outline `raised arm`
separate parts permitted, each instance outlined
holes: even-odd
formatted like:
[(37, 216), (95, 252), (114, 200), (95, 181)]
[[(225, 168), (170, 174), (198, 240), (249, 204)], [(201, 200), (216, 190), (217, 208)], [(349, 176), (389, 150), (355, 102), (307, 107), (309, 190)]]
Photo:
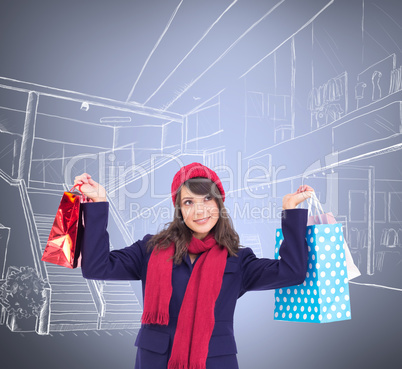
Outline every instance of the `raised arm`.
[(284, 196), (282, 205), (283, 209), (282, 214), (281, 223), (284, 239), (280, 248), (280, 260), (264, 258), (258, 259), (251, 249), (244, 250), (242, 262), (243, 268), (243, 293), (249, 290), (258, 290), (271, 289), (301, 284), (306, 277), (308, 253), (305, 237), (307, 222), (307, 209), (295, 209), (296, 206), (311, 196), (311, 192), (315, 190), (309, 186), (303, 185), (295, 192)]
[(308, 255), (307, 244), (305, 238), (307, 219), (307, 209), (289, 209), (282, 212), (282, 230), (284, 238), (279, 251), (280, 256), (280, 260), (264, 258), (257, 258), (251, 249), (246, 249), (242, 260), (243, 272), (243, 289), (242, 294), (250, 290), (262, 290), (280, 288), (299, 284), (303, 283), (306, 276)]
[(143, 271), (143, 263), (146, 253), (146, 244), (151, 235), (145, 236), (143, 240), (139, 240), (132, 245), (122, 249), (110, 251), (109, 235), (107, 229), (109, 209), (105, 188), (93, 180), (89, 174), (84, 173), (75, 178), (74, 184), (78, 184), (81, 192), (91, 200), (91, 202), (81, 204), (83, 211), (84, 230), (81, 247), (82, 259), (81, 265), (84, 278), (104, 280), (126, 280), (141, 279)]
[(148, 235), (130, 246), (117, 250), (110, 251), (109, 236), (106, 228), (108, 219), (108, 202), (99, 202), (95, 203), (83, 203), (84, 232), (81, 246), (82, 258), (81, 267), (84, 278), (104, 280), (137, 280), (142, 278), (144, 257), (146, 256), (146, 244), (152, 235)]

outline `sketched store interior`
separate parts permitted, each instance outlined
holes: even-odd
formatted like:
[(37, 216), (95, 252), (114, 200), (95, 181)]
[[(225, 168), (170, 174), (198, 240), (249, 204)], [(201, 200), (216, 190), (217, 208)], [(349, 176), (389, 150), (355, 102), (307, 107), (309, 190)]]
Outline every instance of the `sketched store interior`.
[[(42, 87), (32, 92), (33, 86), (18, 82), (11, 86), (4, 86), (0, 89), (4, 102), (8, 96), (10, 103), (2, 108), (3, 124), (2, 139), (6, 153), (2, 156), (1, 179), (2, 193), (13, 202), (13, 212), (7, 213), (1, 221), (7, 233), (2, 237), (1, 254), (2, 278), (6, 280), (19, 271), (10, 266), (26, 265), (34, 269), (41, 280), (46, 282), (44, 288), (48, 290), (46, 302), (36, 321), (30, 323), (31, 327), (21, 327), (24, 316), (16, 316), (17, 308), (10, 305), (2, 308), (2, 322), (7, 324), (11, 330), (35, 330), (44, 335), (51, 331), (113, 329), (138, 329), (142, 308), (129, 282), (88, 281), (82, 278), (80, 269), (70, 270), (40, 261), (62, 193), (71, 187), (71, 178), (84, 171), (106, 176), (100, 180), (108, 183), (108, 190), (112, 197), (110, 203), (112, 216), (109, 221), (109, 229), (116, 231), (111, 244), (125, 245), (134, 242), (123, 219), (124, 212), (120, 213), (113, 206), (113, 189), (117, 186), (113, 181), (119, 174), (111, 171), (103, 172), (106, 162), (112, 162), (111, 169), (120, 167), (112, 163), (130, 163), (131, 159), (141, 160), (143, 170), (150, 167), (149, 160), (145, 159), (152, 151), (160, 153), (158, 147), (163, 131), (169, 136), (171, 130), (176, 130), (182, 119), (178, 114), (158, 114), (147, 108), (133, 108), (127, 104), (69, 94)], [(138, 179), (135, 171), (123, 173), (126, 189)], [(134, 143), (127, 138), (143, 136), (148, 138)], [(156, 166), (166, 164), (166, 159), (162, 157), (152, 164)], [(177, 148), (174, 144), (163, 152), (167, 154), (174, 153)], [(139, 127), (135, 126), (138, 119), (143, 123)]]
[[(273, 193), (268, 187), (277, 183), (291, 191), (304, 182), (314, 187), (324, 206), (324, 211), (331, 211), (343, 225), (350, 249), (362, 273), (360, 280), (400, 287), (396, 275), (402, 266), (401, 165), (401, 115), (401, 56), (400, 51), (387, 54), (384, 47), (381, 53), (373, 51), (387, 44), (387, 50), (396, 50), (383, 40), (385, 31), (388, 39), (395, 34), (392, 26), (385, 21), (386, 16), (374, 3), (364, 9), (355, 9), (354, 18), (344, 29), (353, 29), (352, 23), (364, 19), (364, 32), (371, 36), (370, 41), (358, 45), (352, 35), (348, 41), (341, 32), (330, 32), (339, 25), (331, 25), (332, 16), (330, 12), (321, 14), (315, 21), (245, 75), (243, 83), (245, 87), (244, 96), (246, 104), (237, 114), (246, 116), (242, 125), (245, 138), (244, 148), (250, 165), (259, 163), (267, 167), (284, 168), (274, 179), (256, 175), (255, 191)], [(359, 47), (364, 61), (360, 68), (356, 62), (357, 55), (347, 56), (340, 48), (355, 50)], [(252, 133), (254, 128), (264, 133), (259, 141)], [(331, 38), (325, 42), (324, 33), (331, 34)], [(381, 21), (388, 26), (377, 27)]]
[[(228, 189), (228, 208), (250, 204), (257, 207), (271, 206), (271, 217), (267, 219), (234, 218), (243, 245), (252, 247), (258, 256), (273, 257), (273, 233), (280, 221), (273, 215), (280, 210), (280, 197), (306, 182), (316, 189), (325, 211), (332, 211), (343, 226), (353, 256), (362, 273), (361, 281), (401, 288), (400, 281), (393, 276), (402, 266), (402, 199), (401, 153), (402, 51), (393, 44), (402, 37), (401, 28), (392, 23), (376, 4), (354, 7), (343, 21), (350, 34), (346, 38), (333, 19), (344, 4), (336, 1), (305, 1), (303, 5), (290, 1), (265, 8), (239, 23), (233, 22), (245, 5), (241, 2), (228, 11), (226, 18), (217, 18), (222, 22), (198, 43), (193, 41), (185, 52), (189, 53), (179, 64), (167, 44), (159, 59), (178, 66), (168, 83), (155, 90), (144, 105), (133, 100), (141, 97), (137, 89), (124, 101), (64, 90), (4, 77), (0, 79), (0, 183), (2, 196), (13, 204), (13, 212), (2, 211), (0, 222), (0, 270), (3, 287), (9, 281), (20, 281), (26, 275), (42, 289), (45, 297), (28, 306), (12, 305), (18, 297), (10, 295), (1, 305), (1, 323), (13, 331), (35, 331), (39, 334), (79, 330), (138, 329), (142, 311), (140, 286), (128, 283), (84, 280), (79, 270), (69, 270), (40, 261), (62, 192), (68, 190), (75, 175), (84, 172), (92, 173), (108, 189), (110, 208), (109, 231), (112, 235), (112, 247), (119, 248), (132, 243), (147, 233), (155, 233), (160, 225), (169, 220), (160, 218), (156, 221), (142, 212), (143, 207), (151, 210), (162, 206), (171, 211), (171, 201), (166, 189), (167, 174), (176, 172), (180, 162), (200, 161), (225, 176), (218, 166), (234, 168), (243, 176), (253, 165), (267, 170), (251, 172), (247, 189), (240, 184)], [(290, 14), (293, 20), (288, 27), (280, 27), (277, 19)], [(177, 23), (185, 35), (186, 23), (178, 12)], [(224, 31), (229, 24), (238, 24), (231, 35)], [(142, 190), (151, 176), (155, 188)], [(149, 65), (150, 73), (158, 69), (158, 65)], [(265, 195), (261, 201), (253, 195)]]

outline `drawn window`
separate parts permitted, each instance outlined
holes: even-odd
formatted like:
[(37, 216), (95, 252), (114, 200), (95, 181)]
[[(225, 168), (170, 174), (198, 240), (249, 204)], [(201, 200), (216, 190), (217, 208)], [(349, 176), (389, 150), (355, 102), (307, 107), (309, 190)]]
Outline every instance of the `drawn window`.
[(386, 193), (384, 192), (375, 192), (375, 220), (376, 222), (385, 223), (386, 221), (386, 216), (387, 212), (386, 205)]
[(264, 98), (263, 93), (257, 92), (247, 92), (246, 102), (247, 104), (247, 117), (256, 118), (262, 118), (264, 114), (264, 104), (263, 102)]
[(349, 221), (354, 222), (363, 223), (367, 223), (367, 191), (355, 190), (349, 190)]
[(389, 197), (388, 216), (389, 222), (395, 223), (399, 223), (402, 222), (402, 192), (391, 192), (389, 193)]

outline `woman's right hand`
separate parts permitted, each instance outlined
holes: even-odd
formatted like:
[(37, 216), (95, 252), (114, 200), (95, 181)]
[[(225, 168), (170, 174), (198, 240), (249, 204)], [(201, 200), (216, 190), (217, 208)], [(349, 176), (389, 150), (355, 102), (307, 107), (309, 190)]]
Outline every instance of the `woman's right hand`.
[(104, 187), (92, 179), (90, 175), (86, 173), (76, 176), (74, 181), (74, 185), (79, 185), (79, 189), (84, 195), (90, 199), (95, 202), (103, 202), (107, 201), (106, 195), (106, 191)]

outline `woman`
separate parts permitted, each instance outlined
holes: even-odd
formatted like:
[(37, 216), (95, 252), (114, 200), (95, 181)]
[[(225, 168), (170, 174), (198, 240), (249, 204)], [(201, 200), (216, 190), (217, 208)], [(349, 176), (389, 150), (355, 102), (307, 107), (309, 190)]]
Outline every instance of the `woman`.
[(141, 327), (135, 343), (138, 348), (135, 369), (234, 369), (238, 367), (233, 329), (233, 316), (237, 299), (247, 291), (272, 289), (303, 283), (307, 269), (307, 248), (305, 237), (307, 218), (307, 209), (294, 209), (300, 203), (310, 196), (311, 186), (302, 186), (294, 193), (283, 197), (282, 228), (284, 238), (280, 250), (281, 260), (258, 259), (250, 248), (239, 247), (239, 238), (224, 207), (225, 194), (221, 181), (215, 172), (199, 163), (193, 163), (181, 168), (174, 177), (171, 188), (173, 203), (175, 207), (174, 220), (155, 236), (148, 235), (131, 246), (118, 250), (109, 251), (109, 242), (107, 230), (108, 208), (105, 189), (85, 173), (75, 178), (75, 183), (92, 202), (83, 204), (85, 230), (82, 245), (82, 273), (85, 278), (105, 280), (142, 280), (144, 307)]

